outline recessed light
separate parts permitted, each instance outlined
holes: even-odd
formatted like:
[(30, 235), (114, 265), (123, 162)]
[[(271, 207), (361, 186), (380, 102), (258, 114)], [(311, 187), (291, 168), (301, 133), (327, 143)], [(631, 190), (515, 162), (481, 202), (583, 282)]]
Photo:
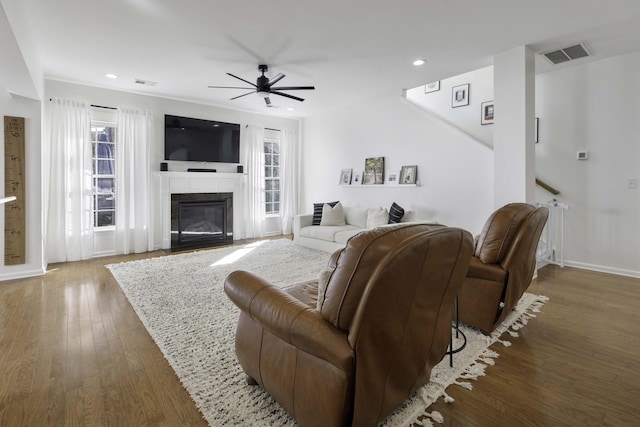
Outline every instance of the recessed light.
[(287, 110), (290, 111), (294, 111), (294, 108), (289, 107)]
[(421, 59), (416, 59), (413, 63), (414, 66), (420, 66), (424, 64), (425, 62), (425, 60)]
[(112, 79), (117, 79), (118, 77), (118, 76), (112, 73), (109, 73), (105, 74), (106, 77)]

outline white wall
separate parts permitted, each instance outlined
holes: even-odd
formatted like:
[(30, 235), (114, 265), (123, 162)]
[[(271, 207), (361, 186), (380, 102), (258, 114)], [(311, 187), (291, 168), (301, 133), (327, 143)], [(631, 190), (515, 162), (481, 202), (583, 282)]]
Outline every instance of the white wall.
[[(440, 90), (433, 92), (425, 93), (425, 87), (421, 86), (408, 90), (406, 96), (408, 100), (434, 114), (442, 120), (449, 123), (489, 147), (493, 147), (493, 124), (481, 125), (481, 103), (494, 100), (493, 65), (470, 72), (449, 78), (440, 81)], [(469, 105), (452, 108), (452, 87), (467, 83), (470, 85), (469, 96)]]
[[(241, 124), (243, 129), (246, 124), (260, 125), (267, 128), (297, 130), (299, 126), (299, 120), (274, 117), (217, 107), (106, 89), (58, 81), (45, 80), (45, 93), (47, 101), (43, 102), (46, 110), (50, 98), (58, 98), (80, 100), (96, 105), (112, 107), (125, 107), (148, 111), (153, 114), (151, 160), (152, 172), (159, 171), (161, 162), (164, 162), (164, 114), (178, 115), (197, 118), (216, 120)], [(186, 171), (188, 167), (207, 168), (214, 168), (219, 172), (236, 172), (236, 164), (169, 161), (169, 171)], [(113, 234), (101, 232), (96, 237), (96, 254), (101, 255), (107, 255), (113, 253)], [(279, 221), (275, 221), (271, 218), (265, 221), (264, 228), (266, 234), (277, 234), (281, 228)], [(157, 221), (154, 240), (156, 247), (160, 247), (161, 235)], [(156, 202), (155, 211), (159, 212), (160, 191), (159, 187), (154, 190), (158, 196)], [(243, 147), (241, 147), (241, 160), (243, 157)], [(234, 234), (240, 231), (234, 229)]]
[[(466, 228), (474, 234), (480, 232), (486, 218), (492, 210), (492, 153), (489, 148), (430, 115), (398, 95), (394, 97), (382, 97), (369, 102), (334, 111), (324, 115), (307, 118), (303, 121), (302, 168), (303, 179), (301, 204), (303, 212), (311, 213), (313, 203), (340, 200), (346, 205), (389, 208), (393, 201), (408, 209), (416, 211), (421, 218), (434, 219), (446, 225)], [(417, 165), (419, 186), (406, 188), (383, 186), (377, 187), (339, 186), (340, 170), (353, 167), (354, 172), (363, 170), (366, 157), (385, 157), (385, 169), (399, 171), (403, 165)], [(476, 122), (479, 126), (479, 108)]]
[[(25, 209), (25, 227), (26, 251), (25, 264), (4, 266), (4, 234), (5, 226), (4, 219), (5, 205), (0, 206), (0, 232), (2, 236), (2, 243), (0, 243), (0, 281), (14, 278), (34, 276), (43, 274), (42, 241), (41, 186), (41, 151), (40, 147), (41, 125), (41, 102), (11, 95), (0, 86), (0, 118), (4, 124), (4, 116), (16, 116), (25, 118)], [(5, 174), (4, 151), (4, 130), (0, 134), (0, 195), (4, 195), (4, 178)]]
[[(565, 258), (569, 265), (640, 277), (640, 189), (627, 189), (627, 178), (640, 179), (640, 58), (640, 51), (629, 54), (537, 75), (536, 83), (536, 116), (540, 118), (539, 142), (536, 146), (536, 169), (538, 176), (562, 192), (556, 199), (569, 205), (565, 218)], [(575, 159), (577, 150), (589, 150), (589, 159), (583, 161)], [(551, 197), (538, 191), (546, 201)]]

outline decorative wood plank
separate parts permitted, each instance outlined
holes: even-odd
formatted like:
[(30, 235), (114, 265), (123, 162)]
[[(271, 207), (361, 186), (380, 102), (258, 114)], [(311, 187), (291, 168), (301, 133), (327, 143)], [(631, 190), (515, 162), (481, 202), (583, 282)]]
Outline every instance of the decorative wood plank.
[(25, 264), (25, 137), (24, 130), (25, 118), (4, 116), (4, 124), (5, 182), (5, 196), (16, 196), (18, 199), (5, 204), (5, 227), (4, 231), (5, 237), (5, 250), (4, 265), (10, 265)]

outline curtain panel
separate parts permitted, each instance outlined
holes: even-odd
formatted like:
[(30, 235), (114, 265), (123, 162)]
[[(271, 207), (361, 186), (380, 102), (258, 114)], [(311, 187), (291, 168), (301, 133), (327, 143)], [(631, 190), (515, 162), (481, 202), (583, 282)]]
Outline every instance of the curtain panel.
[(263, 231), (263, 220), (265, 215), (264, 198), (265, 187), (264, 174), (264, 127), (252, 125), (247, 125), (243, 134), (243, 144), (245, 148), (245, 163), (247, 167), (247, 184), (245, 190), (245, 238), (257, 238), (262, 237)]
[(299, 141), (297, 131), (283, 130), (281, 142), (281, 195), (280, 212), (282, 227), (282, 234), (291, 234), (293, 229), (293, 216), (298, 213), (299, 187)]
[(152, 117), (150, 113), (119, 108), (117, 118), (116, 177), (116, 215), (115, 220), (116, 236), (115, 241), (117, 254), (139, 253), (153, 250), (152, 203), (152, 189), (150, 173), (150, 146)]
[(45, 191), (44, 203), (45, 217), (45, 230), (44, 241), (46, 262), (60, 262), (81, 260), (91, 258), (94, 254), (93, 220), (92, 213), (92, 159), (90, 133), (91, 120), (89, 104), (68, 100), (52, 99), (47, 120), (48, 129), (44, 132), (47, 138), (43, 148)]

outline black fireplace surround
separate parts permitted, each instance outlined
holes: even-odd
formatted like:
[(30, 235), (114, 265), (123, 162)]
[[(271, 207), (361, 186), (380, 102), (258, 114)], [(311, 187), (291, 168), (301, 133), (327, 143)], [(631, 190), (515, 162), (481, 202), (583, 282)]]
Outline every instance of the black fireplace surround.
[(233, 243), (233, 193), (177, 193), (171, 195), (171, 251), (178, 250), (224, 245)]

